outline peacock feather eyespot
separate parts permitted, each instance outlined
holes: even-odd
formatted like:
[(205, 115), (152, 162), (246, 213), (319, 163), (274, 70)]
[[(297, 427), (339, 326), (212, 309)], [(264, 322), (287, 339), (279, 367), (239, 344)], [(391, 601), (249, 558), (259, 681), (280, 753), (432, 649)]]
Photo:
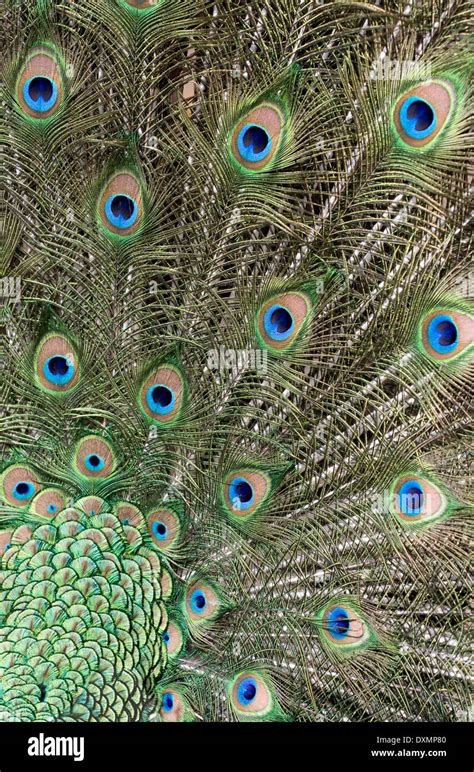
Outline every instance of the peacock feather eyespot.
[(324, 643), (338, 653), (343, 654), (366, 649), (375, 642), (376, 636), (359, 609), (345, 599), (333, 602), (320, 610), (316, 616), (316, 624)]
[(75, 348), (65, 335), (54, 333), (50, 333), (44, 337), (38, 346), (34, 358), (34, 375), (36, 385), (41, 389), (53, 394), (62, 394), (69, 393), (77, 385), (80, 375), (79, 363)]
[(67, 506), (67, 502), (66, 495), (60, 490), (56, 488), (45, 488), (38, 493), (33, 499), (29, 508), (29, 511), (34, 514), (43, 517), (52, 518)]
[(449, 362), (467, 354), (472, 350), (474, 342), (474, 317), (468, 313), (458, 310), (440, 307), (432, 311), (421, 320), (418, 332), (418, 341), (420, 349), (431, 359), (440, 362)]
[(273, 143), (272, 138), (265, 127), (259, 125), (254, 123), (246, 123), (239, 132), (237, 139), (237, 149), (242, 159), (248, 162), (255, 163), (265, 159), (270, 154)]
[(209, 604), (206, 595), (205, 591), (198, 589), (194, 590), (189, 600), (190, 611), (196, 615), (200, 615), (204, 613)]
[(168, 657), (172, 660), (179, 656), (184, 647), (185, 641), (183, 630), (177, 620), (170, 619), (167, 627), (162, 635), (162, 639), (167, 651)]
[(214, 583), (209, 580), (193, 581), (188, 587), (186, 591), (184, 609), (186, 617), (191, 624), (199, 624), (203, 622), (211, 622), (221, 615), (228, 607), (221, 596), (217, 587)]
[(182, 529), (179, 515), (171, 508), (160, 508), (149, 513), (146, 518), (149, 533), (154, 544), (160, 551), (167, 552), (177, 545), (180, 539)]
[(434, 79), (419, 84), (407, 91), (397, 100), (393, 114), (393, 120), (396, 132), (405, 147), (416, 149), (422, 149), (428, 146), (447, 126), (454, 112), (457, 100), (455, 88), (448, 80)]
[(175, 700), (174, 696), (172, 692), (167, 692), (163, 695), (162, 706), (162, 710), (167, 713), (171, 712), (174, 708)]
[(274, 164), (277, 154), (282, 142), (285, 128), (285, 114), (281, 107), (275, 103), (267, 102), (255, 108), (241, 119), (233, 130), (230, 141), (231, 153), (235, 163), (244, 170), (257, 172), (270, 169)]
[(147, 405), (152, 412), (159, 415), (167, 415), (173, 411), (176, 399), (174, 390), (165, 384), (156, 384), (158, 385), (153, 385), (148, 388), (146, 396)]
[(239, 684), (237, 691), (237, 697), (238, 701), (241, 706), (247, 706), (251, 704), (255, 699), (257, 694), (257, 683), (254, 677), (247, 677), (242, 680)]
[(52, 47), (43, 44), (32, 50), (23, 65), (17, 80), (16, 91), (17, 102), (23, 115), (39, 121), (53, 117), (59, 110), (62, 104), (64, 95), (64, 82), (62, 68), (59, 57)]
[(9, 504), (16, 507), (26, 507), (30, 505), (33, 499), (41, 491), (41, 483), (38, 481), (36, 473), (29, 467), (21, 464), (14, 464), (5, 469), (0, 478), (0, 490), (2, 499)]
[(177, 695), (171, 690), (163, 694), (160, 713), (163, 720), (167, 722), (174, 721), (180, 721), (179, 715), (182, 711), (181, 706), (181, 701)]
[(222, 495), (225, 511), (234, 518), (242, 520), (251, 518), (267, 501), (271, 491), (272, 483), (270, 476), (262, 471), (244, 468), (235, 470), (227, 474), (223, 482)]
[(139, 405), (142, 411), (148, 419), (163, 427), (174, 425), (181, 415), (184, 403), (185, 393), (185, 383), (183, 375), (178, 368), (170, 364), (165, 364), (153, 371), (144, 381), (139, 392)]
[(104, 468), (105, 462), (103, 457), (94, 452), (84, 457), (84, 463), (87, 469), (92, 472), (100, 472)]
[(162, 721), (167, 722), (177, 722), (192, 721), (194, 717), (189, 705), (188, 701), (178, 686), (168, 685), (162, 692), (160, 698), (160, 716)]
[(255, 493), (253, 487), (247, 478), (238, 476), (231, 479), (229, 485), (229, 498), (232, 503), (234, 508), (241, 510), (249, 509), (253, 504), (255, 500)]
[(248, 670), (241, 672), (234, 677), (229, 685), (229, 696), (232, 707), (237, 717), (243, 720), (265, 720), (283, 718), (270, 678), (259, 671)]
[(411, 96), (403, 100), (400, 111), (400, 119), (401, 127), (410, 138), (415, 139), (423, 139), (430, 136), (435, 130), (437, 123), (436, 112), (426, 100), (416, 96)]
[(331, 609), (327, 617), (327, 631), (332, 639), (341, 640), (346, 638), (350, 635), (351, 625), (350, 612), (346, 609), (342, 607), (338, 607)]
[(263, 325), (265, 333), (271, 340), (276, 341), (285, 340), (291, 335), (294, 330), (295, 325), (293, 316), (290, 309), (286, 306), (279, 303), (270, 306), (266, 311), (263, 318)]
[(294, 344), (296, 340), (307, 328), (311, 318), (313, 304), (311, 298), (304, 293), (294, 292), (289, 292), (272, 297), (261, 306), (257, 316), (257, 338), (262, 346), (274, 353), (284, 352)]
[(424, 507), (426, 496), (423, 486), (419, 481), (410, 479), (404, 482), (398, 492), (397, 502), (400, 508), (400, 512), (407, 516), (418, 516)]
[(77, 444), (74, 452), (73, 461), (73, 468), (81, 477), (91, 479), (100, 479), (108, 477), (115, 471), (116, 465), (116, 459), (114, 451), (110, 443), (101, 437), (94, 435), (88, 435), (80, 440)]
[(447, 517), (452, 508), (448, 497), (439, 486), (429, 479), (414, 473), (409, 473), (398, 477), (392, 486), (390, 493), (390, 508), (393, 514), (405, 525), (423, 526)]
[(143, 224), (143, 205), (141, 184), (135, 175), (128, 171), (121, 171), (114, 175), (103, 189), (99, 197), (98, 212), (99, 221), (109, 234), (121, 237), (127, 237), (137, 234)]
[(19, 500), (29, 499), (34, 491), (34, 487), (32, 483), (23, 480), (16, 484), (13, 490), (13, 496)]

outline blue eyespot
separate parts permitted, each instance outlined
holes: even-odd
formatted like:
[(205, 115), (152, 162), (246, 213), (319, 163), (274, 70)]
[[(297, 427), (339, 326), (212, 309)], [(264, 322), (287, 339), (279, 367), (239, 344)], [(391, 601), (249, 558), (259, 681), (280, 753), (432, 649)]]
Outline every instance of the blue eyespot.
[(430, 135), (435, 129), (437, 123), (436, 112), (428, 102), (417, 96), (411, 96), (405, 100), (400, 110), (400, 123), (402, 128), (407, 135), (414, 139), (424, 139)]
[(57, 355), (47, 359), (43, 367), (43, 374), (48, 381), (57, 385), (65, 385), (71, 381), (74, 376), (75, 369), (72, 360), (62, 355)]
[(57, 507), (56, 505), (51, 503), (51, 504), (48, 505), (47, 510), (48, 512), (52, 514), (56, 512), (57, 511)]
[(244, 126), (239, 133), (237, 140), (237, 144), (238, 150), (242, 158), (250, 162), (258, 162), (264, 160), (270, 152), (273, 142), (268, 132), (262, 127), (256, 124), (251, 123)]
[(170, 636), (168, 631), (165, 631), (163, 634), (162, 639), (167, 647), (170, 641)]
[(203, 612), (207, 604), (206, 598), (204, 592), (198, 589), (193, 592), (191, 596), (190, 601), (191, 608), (193, 612), (199, 614)]
[(45, 76), (36, 76), (26, 81), (23, 87), (23, 97), (29, 108), (37, 112), (48, 112), (56, 103), (58, 96), (57, 86), (53, 80)]
[(294, 320), (292, 315), (288, 309), (280, 305), (272, 305), (265, 313), (263, 322), (265, 331), (268, 336), (274, 340), (280, 341), (285, 340), (291, 335), (294, 330)]
[(350, 627), (350, 618), (348, 613), (342, 606), (331, 610), (327, 619), (327, 629), (330, 635), (335, 638), (340, 639), (344, 638), (348, 635)]
[(155, 537), (160, 540), (165, 540), (168, 534), (168, 530), (165, 524), (159, 521), (154, 521), (152, 526), (152, 530)]
[(105, 465), (105, 461), (98, 455), (94, 453), (87, 455), (83, 462), (87, 469), (93, 472), (97, 472), (102, 470)]
[(229, 499), (235, 508), (242, 509), (247, 509), (252, 506), (254, 499), (254, 492), (250, 483), (242, 477), (236, 477), (231, 482), (229, 488)]
[(162, 384), (157, 384), (148, 388), (146, 396), (146, 399), (148, 406), (152, 412), (164, 415), (169, 413), (173, 410), (175, 403), (175, 396), (172, 390), (168, 387)]
[(105, 205), (105, 211), (108, 221), (115, 227), (124, 229), (132, 227), (138, 218), (138, 207), (136, 202), (129, 196), (122, 194), (115, 194), (108, 198)]
[(429, 324), (427, 334), (429, 343), (434, 350), (442, 354), (451, 352), (457, 347), (459, 338), (457, 326), (451, 317), (445, 314), (441, 314), (434, 317)]
[(172, 693), (171, 692), (167, 692), (163, 694), (162, 703), (162, 710), (167, 713), (172, 711), (174, 707), (174, 697)]
[(412, 480), (408, 480), (403, 484), (398, 493), (400, 510), (403, 514), (416, 516), (422, 511), (424, 503), (424, 492), (422, 486), (418, 481)]
[(15, 499), (21, 500), (25, 500), (31, 497), (35, 490), (34, 486), (31, 482), (19, 481), (15, 486), (13, 490), (13, 495)]
[(239, 684), (237, 692), (237, 698), (241, 705), (246, 706), (252, 703), (256, 696), (257, 692), (257, 684), (254, 678), (246, 678)]

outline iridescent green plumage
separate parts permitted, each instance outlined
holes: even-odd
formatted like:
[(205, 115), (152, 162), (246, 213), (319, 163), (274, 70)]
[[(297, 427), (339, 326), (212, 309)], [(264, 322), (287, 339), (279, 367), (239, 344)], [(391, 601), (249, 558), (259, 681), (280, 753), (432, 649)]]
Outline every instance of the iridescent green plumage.
[(135, 539), (131, 545), (131, 533), (112, 515), (106, 513), (90, 517), (71, 507), (42, 523), (32, 515), (28, 527), (20, 526), (12, 532), (11, 541), (1, 556), (1, 597), (0, 714), (3, 721), (80, 721), (136, 721), (143, 717), (149, 680), (160, 677), (167, 664), (160, 639), (165, 620), (159, 583), (160, 561), (150, 548), (146, 533), (134, 532)]
[(0, 483), (0, 706), (4, 720), (283, 721), (459, 720), (468, 706), (468, 567), (472, 502), (469, 441), (474, 331), (470, 264), (469, 131), (472, 94), (466, 27), (469, 5), (446, 0), (379, 3), (231, 0), (71, 0), (7, 1), (3, 29), (7, 51), (2, 137), (5, 149), (4, 247), (1, 271), (2, 460)]

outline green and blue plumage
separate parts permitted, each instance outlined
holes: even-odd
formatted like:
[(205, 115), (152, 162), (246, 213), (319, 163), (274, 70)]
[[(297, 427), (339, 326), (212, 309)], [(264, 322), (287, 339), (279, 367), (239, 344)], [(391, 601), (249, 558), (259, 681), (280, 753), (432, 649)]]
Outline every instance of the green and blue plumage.
[(460, 720), (468, 707), (468, 573), (472, 492), (469, 488), (473, 323), (469, 258), (469, 175), (471, 90), (465, 28), (468, 3), (429, 2), (380, 4), (177, 0), (103, 0), (31, 3), (8, 0), (4, 28), (7, 45), (3, 129), (6, 149), (1, 324), (2, 465), (0, 469), (0, 719), (7, 721), (357, 721)]

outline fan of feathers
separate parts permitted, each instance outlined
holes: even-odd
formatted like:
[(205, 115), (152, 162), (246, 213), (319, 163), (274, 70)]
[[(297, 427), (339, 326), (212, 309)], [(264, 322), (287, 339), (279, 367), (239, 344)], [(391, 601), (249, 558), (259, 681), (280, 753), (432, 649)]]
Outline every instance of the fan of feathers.
[(454, 721), (466, 718), (468, 708), (469, 534), (474, 319), (470, 254), (469, 157), (472, 150), (470, 7), (455, 0), (216, 0), (6, 0), (1, 40), (5, 56), (2, 107), (3, 182), (1, 283), (0, 716), (3, 720), (168, 721)]

